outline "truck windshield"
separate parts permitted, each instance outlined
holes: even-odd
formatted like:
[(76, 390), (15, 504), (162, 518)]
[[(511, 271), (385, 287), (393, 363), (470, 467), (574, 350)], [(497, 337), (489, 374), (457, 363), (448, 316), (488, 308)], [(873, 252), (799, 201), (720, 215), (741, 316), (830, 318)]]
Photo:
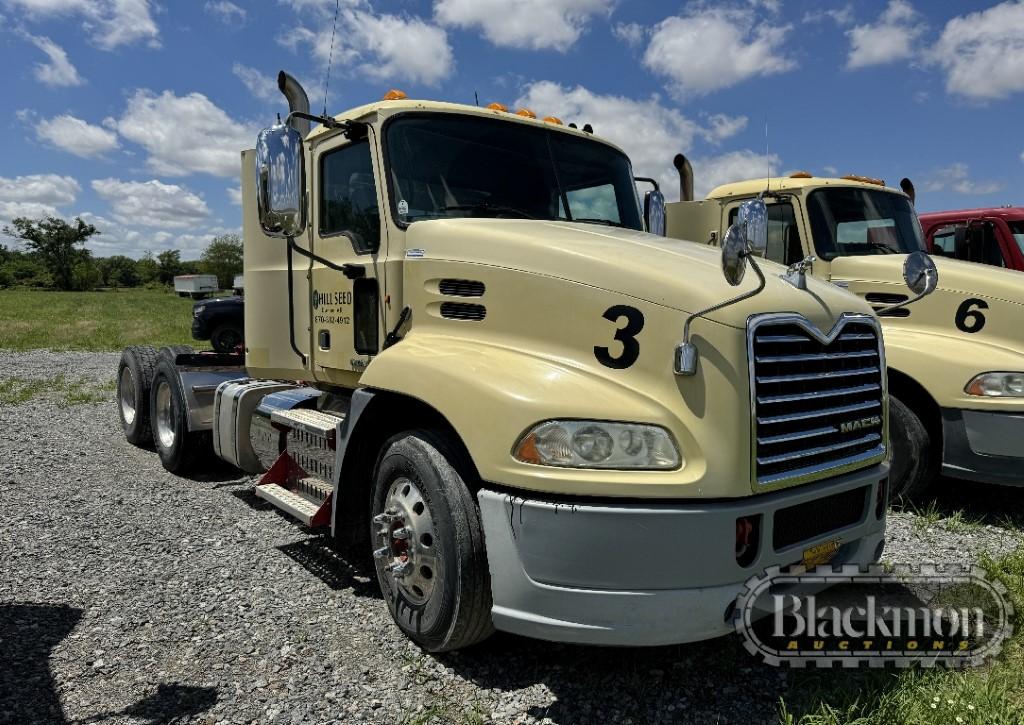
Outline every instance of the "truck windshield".
[(397, 220), (406, 223), (432, 219), (459, 217), (490, 217), (576, 221), (642, 230), (638, 201), (628, 157), (599, 142), (540, 127), (494, 119), (438, 113), (398, 117), (386, 127), (386, 155), (390, 170), (392, 212)]
[(840, 256), (899, 253), (904, 254), (924, 249), (920, 223), (908, 199), (901, 195), (887, 191), (848, 187), (821, 188), (810, 194), (807, 202), (808, 212), (816, 253), (821, 259), (830, 260)]
[(1022, 254), (1024, 254), (1024, 221), (1017, 221), (1008, 223), (1010, 230)]

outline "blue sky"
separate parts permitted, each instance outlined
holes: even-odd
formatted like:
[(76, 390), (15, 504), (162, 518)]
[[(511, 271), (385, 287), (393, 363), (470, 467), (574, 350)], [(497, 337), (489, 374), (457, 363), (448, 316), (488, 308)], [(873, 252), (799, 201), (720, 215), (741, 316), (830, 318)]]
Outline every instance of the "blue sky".
[[(717, 2), (629, 2), (625, 0), (341, 0), (328, 102), (333, 112), (379, 98), (391, 86), (417, 97), (472, 103), (498, 101), (585, 123), (627, 149), (637, 173), (659, 177), (676, 193), (671, 157), (682, 150), (694, 161), (698, 194), (722, 182), (801, 169), (823, 175), (853, 173), (882, 177), (892, 184), (906, 174), (916, 181), (921, 211), (1024, 203), (1024, 2), (745, 0)], [(335, 0), (0, 0), (0, 58), (6, 83), (0, 118), (4, 128), (0, 176), (0, 225), (18, 215), (82, 215), (104, 233), (89, 245), (100, 256), (180, 248), (185, 258), (195, 258), (214, 234), (240, 230), (238, 153), (285, 107), (273, 83), (277, 70), (286, 68), (304, 82), (315, 110), (322, 110), (324, 72), (331, 42)]]

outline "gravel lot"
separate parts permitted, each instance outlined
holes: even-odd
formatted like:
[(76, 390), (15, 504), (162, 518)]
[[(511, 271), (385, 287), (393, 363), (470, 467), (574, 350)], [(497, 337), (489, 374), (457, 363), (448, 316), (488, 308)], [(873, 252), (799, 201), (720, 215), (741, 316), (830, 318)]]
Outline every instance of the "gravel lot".
[[(757, 664), (732, 636), (701, 644), (644, 650), (590, 648), (555, 645), (500, 634), (471, 651), (435, 657), (423, 654), (394, 628), (371, 576), (337, 557), (322, 540), (252, 495), (250, 479), (225, 468), (196, 481), (166, 474), (155, 455), (125, 443), (112, 402), (64, 407), (49, 399), (19, 406), (0, 406), (0, 553), (0, 723), (59, 722), (165, 723), (336, 722), (774, 722), (778, 699), (793, 695), (795, 674)], [(1024, 521), (1019, 495), (972, 487), (968, 505), (983, 522), (951, 532), (941, 523), (922, 528), (908, 512), (892, 516), (886, 559), (893, 561), (973, 561), (985, 550), (997, 554), (1015, 549), (1021, 537), (1004, 517)], [(61, 373), (107, 385), (114, 379), (117, 354), (0, 352), (0, 377), (48, 377)], [(954, 485), (950, 498), (967, 494)]]

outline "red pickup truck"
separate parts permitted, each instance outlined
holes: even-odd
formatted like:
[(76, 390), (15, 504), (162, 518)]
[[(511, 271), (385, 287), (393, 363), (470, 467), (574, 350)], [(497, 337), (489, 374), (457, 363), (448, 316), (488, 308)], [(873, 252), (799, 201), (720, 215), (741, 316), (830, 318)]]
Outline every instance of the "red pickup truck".
[(929, 251), (934, 254), (1024, 271), (1024, 207), (1008, 207), (1001, 207), (925, 213), (919, 215)]

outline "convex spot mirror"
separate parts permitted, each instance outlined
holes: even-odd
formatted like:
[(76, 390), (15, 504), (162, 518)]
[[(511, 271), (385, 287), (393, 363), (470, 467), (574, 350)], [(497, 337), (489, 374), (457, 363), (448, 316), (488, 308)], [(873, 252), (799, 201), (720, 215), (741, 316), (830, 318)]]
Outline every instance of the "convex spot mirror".
[(912, 292), (920, 297), (930, 294), (935, 290), (938, 282), (938, 270), (932, 258), (923, 251), (915, 251), (907, 256), (903, 268), (903, 274), (905, 282)]
[(722, 242), (722, 256), (721, 261), (723, 274), (728, 283), (733, 286), (739, 285), (744, 278), (747, 262), (746, 258), (748, 253), (747, 244), (738, 224), (734, 224), (727, 230)]
[(306, 226), (304, 195), (304, 168), (302, 150), (302, 138), (299, 132), (289, 126), (275, 125), (260, 132), (256, 145), (255, 165), (258, 214), (262, 229), (268, 235), (276, 237), (293, 237), (302, 234)]
[(666, 232), (666, 208), (664, 195), (658, 190), (646, 191), (644, 202), (644, 216), (646, 229), (649, 233), (661, 236), (665, 236)]

